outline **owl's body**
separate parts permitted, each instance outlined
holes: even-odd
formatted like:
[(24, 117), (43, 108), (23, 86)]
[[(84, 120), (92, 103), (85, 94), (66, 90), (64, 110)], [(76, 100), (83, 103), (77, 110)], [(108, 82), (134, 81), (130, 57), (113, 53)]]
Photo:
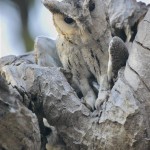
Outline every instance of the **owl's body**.
[(58, 32), (58, 38), (56, 44), (59, 57), (64, 68), (65, 69), (73, 74), (73, 83), (76, 87), (80, 89), (84, 97), (86, 104), (92, 109), (94, 109), (96, 98), (95, 94), (89, 82), (89, 77), (94, 76), (100, 86), (99, 91), (99, 95), (97, 100), (101, 99), (101, 93), (109, 89), (107, 77), (107, 72), (109, 57), (108, 49), (111, 38), (109, 23), (107, 18), (107, 14), (105, 8), (106, 8), (103, 0), (64, 0), (63, 2), (59, 2), (55, 0), (43, 0), (44, 5), (53, 13), (53, 18), (54, 24)]
[(77, 45), (75, 45), (72, 43), (68, 41), (67, 41), (62, 37), (58, 39), (57, 44), (58, 54), (65, 70), (72, 73), (72, 76), (73, 74), (71, 85), (75, 88), (73, 89), (78, 89), (78, 91), (81, 91), (83, 95), (86, 102), (86, 105), (90, 108), (94, 109), (94, 106), (96, 97), (94, 92), (89, 83), (89, 80), (92, 75), (89, 69), (89, 68), (84, 60), (81, 50), (81, 46), (80, 48), (79, 46), (77, 50)]
[(58, 38), (56, 43), (59, 56), (64, 68), (69, 71), (73, 74), (73, 83), (76, 87), (80, 89), (84, 97), (86, 103), (90, 108), (94, 109), (96, 98), (95, 94), (92, 89), (91, 85), (89, 83), (89, 77), (94, 76), (101, 87), (103, 87), (101, 82), (104, 81), (102, 78), (107, 75), (108, 53), (108, 47), (111, 37), (110, 32), (109, 25), (107, 21), (107, 17), (105, 11), (105, 6), (101, 0), (98, 1), (96, 0), (91, 1), (87, 0), (66, 0), (62, 2), (60, 7), (59, 5), (60, 3), (53, 1), (48, 1), (53, 3), (53, 5), (46, 6), (52, 11), (54, 24), (58, 32)]

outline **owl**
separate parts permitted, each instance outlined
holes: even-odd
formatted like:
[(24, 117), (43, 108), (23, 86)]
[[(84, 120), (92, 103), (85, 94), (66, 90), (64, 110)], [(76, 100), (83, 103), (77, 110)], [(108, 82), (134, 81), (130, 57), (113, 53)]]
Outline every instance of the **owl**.
[[(43, 4), (48, 8), (53, 15), (53, 21), (55, 26), (58, 33), (58, 37), (56, 43), (57, 51), (61, 62), (65, 70), (71, 72), (73, 76), (72, 78), (72, 82), (75, 88), (80, 90), (82, 92), (85, 103), (92, 111), (96, 106), (97, 110), (101, 104), (108, 96), (108, 92), (107, 92), (110, 88), (107, 73), (111, 74), (110, 78), (113, 78), (112, 71), (114, 70), (108, 69), (108, 61), (110, 67), (113, 68), (109, 61), (109, 57), (110, 57), (108, 49), (109, 49), (109, 44), (112, 38), (111, 35), (109, 21), (105, 4), (104, 4), (103, 0), (66, 0), (59, 2), (55, 0), (42, 0)], [(94, 77), (99, 85), (99, 93), (97, 97), (90, 83), (90, 77)]]

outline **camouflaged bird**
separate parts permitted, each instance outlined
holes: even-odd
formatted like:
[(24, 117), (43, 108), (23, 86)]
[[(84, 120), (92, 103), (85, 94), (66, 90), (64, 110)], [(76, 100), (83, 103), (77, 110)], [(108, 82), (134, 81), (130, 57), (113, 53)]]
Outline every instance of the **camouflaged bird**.
[[(106, 6), (102, 0), (66, 0), (59, 2), (55, 0), (42, 0), (43, 4), (50, 10), (53, 15), (53, 21), (55, 26), (58, 33), (58, 37), (56, 42), (57, 52), (64, 69), (73, 74), (72, 81), (75, 88), (80, 90), (82, 92), (85, 103), (91, 110), (99, 109), (102, 103), (108, 98), (110, 87), (112, 80), (116, 75), (119, 69), (124, 65), (127, 59), (128, 55), (127, 49), (125, 45), (122, 40), (117, 37), (112, 39), (110, 30), (109, 19), (108, 19)], [(90, 82), (90, 77), (94, 77), (99, 85), (99, 92), (97, 97)]]

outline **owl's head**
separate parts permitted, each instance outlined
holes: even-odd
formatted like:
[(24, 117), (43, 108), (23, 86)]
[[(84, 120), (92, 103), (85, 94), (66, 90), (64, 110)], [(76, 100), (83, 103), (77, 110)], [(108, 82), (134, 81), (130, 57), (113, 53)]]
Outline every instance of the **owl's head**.
[(54, 23), (59, 36), (63, 36), (68, 40), (78, 43), (79, 41), (85, 43), (86, 43), (93, 39), (100, 42), (100, 38), (106, 34), (106, 30), (108, 29), (108, 23), (105, 8), (103, 1), (104, 0), (65, 0), (60, 2), (56, 0), (42, 0), (43, 4), (52, 12), (53, 16)]

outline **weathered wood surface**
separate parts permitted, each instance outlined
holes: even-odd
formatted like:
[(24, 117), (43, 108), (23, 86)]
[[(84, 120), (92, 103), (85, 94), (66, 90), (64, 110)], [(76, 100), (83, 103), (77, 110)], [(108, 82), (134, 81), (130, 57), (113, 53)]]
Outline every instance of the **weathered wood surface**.
[(140, 22), (137, 35), (133, 43), (129, 58), (125, 69), (120, 70), (118, 79), (111, 91), (111, 95), (108, 101), (103, 104), (100, 118), (91, 116), (90, 110), (83, 105), (74, 91), (70, 86), (59, 68), (51, 67), (52, 68), (45, 67), (41, 67), (35, 64), (34, 63), (34, 58), (25, 56), (20, 57), (12, 56), (8, 56), (0, 59), (0, 138), (0, 149), (13, 150), (27, 149), (36, 150), (40, 149), (41, 144), (38, 120), (44, 117), (48, 120), (49, 124), (54, 126), (58, 130), (58, 134), (65, 144), (67, 150), (73, 150), (101, 150), (105, 149), (110, 150), (149, 150), (150, 148), (150, 9), (141, 24)]

